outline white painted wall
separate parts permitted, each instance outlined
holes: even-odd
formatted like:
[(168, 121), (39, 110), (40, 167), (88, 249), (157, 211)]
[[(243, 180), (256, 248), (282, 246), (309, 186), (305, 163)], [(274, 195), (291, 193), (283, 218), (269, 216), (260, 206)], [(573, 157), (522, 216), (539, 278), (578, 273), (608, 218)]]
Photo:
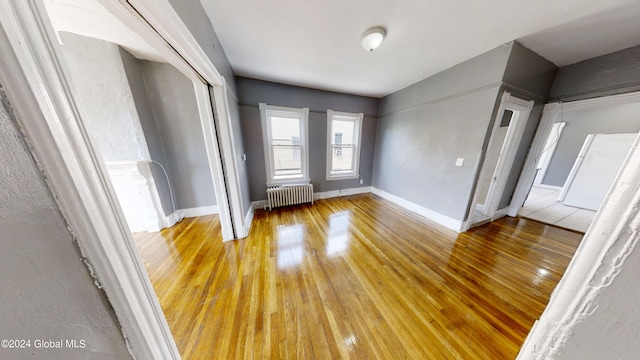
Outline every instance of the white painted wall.
[[(4, 360), (19, 359), (130, 359), (119, 324), (107, 299), (96, 286), (77, 248), (76, 242), (59, 210), (41, 173), (28, 150), (12, 113), (8, 110), (10, 105), (0, 89), (1, 104), (0, 109), (0, 320), (0, 339), (30, 339), (32, 348), (28, 349), (0, 349), (0, 358)], [(34, 343), (35, 339), (44, 340), (85, 340), (86, 347), (82, 349), (36, 349)]]
[(640, 320), (640, 308), (638, 301), (640, 297), (640, 288), (638, 284), (638, 274), (640, 274), (640, 249), (635, 245), (625, 262), (619, 269), (619, 273), (615, 280), (609, 283), (609, 279), (603, 279), (606, 285), (595, 298), (591, 299), (590, 310), (594, 311), (590, 316), (586, 316), (576, 325), (572, 329), (572, 334), (557, 355), (555, 359), (637, 359), (640, 355), (640, 328), (638, 324)]
[(148, 160), (150, 157), (138, 114), (118, 47), (115, 44), (74, 34), (62, 32), (60, 36), (64, 44), (61, 46), (66, 64), (72, 78), (72, 86), (75, 90), (75, 94), (99, 151), (105, 161), (119, 161)]

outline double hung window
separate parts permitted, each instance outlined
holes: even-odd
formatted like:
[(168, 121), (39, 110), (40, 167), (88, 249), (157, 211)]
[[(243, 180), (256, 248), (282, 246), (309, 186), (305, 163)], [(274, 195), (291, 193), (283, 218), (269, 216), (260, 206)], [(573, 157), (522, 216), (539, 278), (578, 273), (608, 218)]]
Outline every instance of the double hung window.
[(261, 116), (265, 155), (265, 162), (267, 181), (268, 186), (274, 185), (309, 182), (308, 169), (308, 108), (296, 108), (273, 106), (260, 103)]
[(361, 113), (348, 113), (329, 110), (327, 112), (327, 126), (328, 130), (327, 141), (327, 167), (326, 171), (327, 180), (349, 179), (358, 178), (359, 173), (360, 144), (363, 114)]

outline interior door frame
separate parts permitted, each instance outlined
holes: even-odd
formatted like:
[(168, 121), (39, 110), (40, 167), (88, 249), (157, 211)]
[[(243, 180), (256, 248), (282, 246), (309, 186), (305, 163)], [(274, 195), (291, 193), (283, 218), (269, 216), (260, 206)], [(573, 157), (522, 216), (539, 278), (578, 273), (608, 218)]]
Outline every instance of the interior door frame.
[[(117, 316), (132, 356), (141, 359), (180, 359), (179, 353), (141, 258), (135, 246), (104, 165), (95, 149), (77, 108), (58, 48), (56, 35), (50, 23), (42, 0), (0, 0), (0, 22), (4, 35), (0, 37), (0, 48), (5, 64), (0, 69), (0, 79), (20, 121), (21, 128), (27, 137), (39, 167), (43, 170), (60, 208), (73, 231), (82, 254), (96, 279), (96, 284), (104, 290)], [(218, 110), (219, 124), (229, 124), (228, 112), (216, 108), (222, 104), (211, 102), (207, 82), (218, 92), (225, 91), (223, 79), (175, 11), (168, 0), (144, 0), (144, 5), (160, 12), (161, 19), (142, 17), (143, 12), (126, 1), (114, 2), (99, 0), (107, 8), (158, 49), (178, 69), (194, 81), (200, 114), (208, 116), (209, 131), (204, 131), (213, 177), (223, 181), (216, 191), (240, 192), (236, 182), (222, 178), (221, 163), (223, 155), (233, 162), (233, 148), (221, 155), (218, 149), (226, 147), (215, 142), (217, 138), (226, 139), (227, 147), (231, 144), (228, 132), (216, 134), (212, 116), (205, 114)], [(231, 219), (230, 203), (228, 207), (220, 206), (221, 222), (225, 221), (223, 211), (228, 213), (227, 221), (238, 221), (241, 225), (244, 219)], [(163, 35), (153, 24), (159, 22), (169, 35)], [(229, 225), (224, 236), (228, 239), (235, 237)], [(218, 198), (219, 204), (226, 199), (226, 194)], [(208, 109), (202, 106), (205, 94)], [(205, 91), (197, 91), (199, 83)]]
[(537, 164), (544, 149), (545, 142), (551, 131), (553, 124), (562, 118), (562, 111), (580, 110), (610, 105), (640, 102), (640, 91), (622, 94), (568, 102), (554, 102), (546, 104), (533, 141), (520, 176), (507, 214), (512, 217), (516, 216), (523, 205), (535, 179)]
[[(220, 158), (224, 167), (224, 176), (232, 226), (235, 239), (243, 238), (248, 235), (253, 217), (254, 208), (250, 206), (243, 214), (242, 195), (239, 164), (241, 156), (237, 152), (235, 147), (228, 95), (231, 91), (223, 77), (182, 20), (168, 0), (120, 0), (116, 2), (108, 0), (97, 0), (113, 13), (119, 10), (135, 11), (136, 21), (143, 20), (149, 29), (166, 42), (188, 65), (205, 84), (211, 85), (213, 94), (209, 100), (213, 105), (213, 111), (219, 125), (216, 129), (218, 138)], [(115, 14), (124, 21), (132, 21), (121, 14)]]
[(493, 145), (492, 138), (499, 127), (505, 111), (509, 110), (514, 112), (518, 111), (518, 116), (515, 116), (511, 119), (504, 142), (501, 148), (501, 155), (498, 160), (486, 198), (483, 210), (483, 214), (493, 219), (497, 214), (500, 200), (501, 200), (507, 181), (512, 169), (516, 154), (532, 109), (534, 104), (534, 100), (528, 101), (514, 97), (506, 90), (503, 94), (499, 109), (497, 113), (491, 139), (487, 149)]

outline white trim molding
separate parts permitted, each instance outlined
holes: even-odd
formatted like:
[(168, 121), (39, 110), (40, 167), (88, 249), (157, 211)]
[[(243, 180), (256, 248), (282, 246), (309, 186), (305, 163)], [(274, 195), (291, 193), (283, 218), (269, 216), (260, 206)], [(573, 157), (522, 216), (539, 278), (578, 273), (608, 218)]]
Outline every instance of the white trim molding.
[(501, 124), (502, 117), (505, 111), (510, 110), (516, 115), (508, 126), (507, 133), (505, 137), (504, 144), (498, 144), (503, 149), (499, 157), (492, 176), (492, 180), (488, 190), (484, 204), (483, 214), (492, 218), (495, 218), (501, 200), (510, 173), (527, 123), (535, 101), (526, 101), (512, 96), (509, 92), (504, 92), (499, 110), (496, 118), (493, 132), (487, 150), (493, 145), (495, 132)]
[(209, 89), (214, 104), (213, 109), (216, 120), (220, 147), (219, 156), (221, 156), (224, 167), (224, 174), (229, 206), (231, 214), (231, 221), (233, 222), (234, 238), (239, 239), (247, 236), (243, 231), (244, 227), (244, 215), (242, 211), (243, 206), (238, 165), (238, 158), (234, 143), (234, 136), (227, 94), (227, 87), (223, 77), (222, 80), (222, 85)]
[(537, 165), (545, 144), (553, 125), (558, 118), (561, 105), (558, 103), (551, 103), (545, 105), (542, 116), (537, 129), (530, 149), (524, 164), (513, 195), (511, 203), (509, 207), (508, 216), (515, 217), (520, 209), (523, 205), (532, 186), (536, 175)]
[(0, 0), (0, 23), (4, 31), (0, 38), (0, 51), (3, 57), (3, 64), (0, 68), (0, 82), (5, 86), (39, 166), (44, 172), (62, 212), (72, 228), (82, 255), (95, 271), (98, 283), (103, 287), (120, 323), (131, 354), (136, 359), (179, 359), (180, 356), (161, 308), (109, 181), (107, 172), (100, 156), (95, 150), (85, 125), (71, 94), (71, 88), (58, 52), (56, 35), (49, 22), (42, 2), (35, 0), (12, 1)]
[(244, 223), (244, 229), (245, 237), (248, 236), (251, 228), (252, 223), (255, 213), (255, 208), (253, 203), (252, 203), (247, 212), (245, 216)]
[(576, 326), (583, 322), (587, 322), (598, 306), (598, 297), (602, 291), (616, 281), (617, 277), (631, 253), (638, 250), (640, 238), (640, 156), (640, 135), (635, 141), (601, 207), (587, 231), (567, 269), (553, 293), (548, 305), (538, 321), (534, 325), (518, 355), (518, 360), (541, 360), (554, 358), (571, 337)]
[(216, 214), (220, 213), (217, 205), (210, 205), (212, 206), (207, 206), (191, 208), (182, 209), (182, 214), (184, 218), (189, 218)]
[[(218, 72), (210, 58), (204, 51), (171, 4), (169, 0), (127, 0), (131, 5), (170, 46), (202, 77), (205, 81), (213, 86), (222, 86), (224, 82), (222, 75)], [(105, 0), (99, 0), (106, 6), (109, 1)]]
[(370, 193), (372, 192), (372, 186), (362, 186), (364, 187), (350, 188), (321, 192), (314, 193), (314, 200), (333, 198), (337, 197), (355, 195), (357, 194)]
[(230, 211), (230, 207), (229, 200), (227, 196), (227, 189), (223, 171), (223, 162), (216, 129), (211, 101), (211, 95), (209, 91), (209, 86), (201, 82), (193, 82), (204, 139), (206, 152), (213, 181), (213, 187), (219, 209), (223, 209), (223, 211), (219, 211), (221, 224), (222, 236), (223, 241), (229, 241), (235, 238), (232, 221), (233, 216)]
[(374, 187), (372, 190), (373, 193), (398, 205), (406, 209), (422, 216), (430, 220), (456, 232), (461, 232), (463, 222), (431, 210), (402, 198)]

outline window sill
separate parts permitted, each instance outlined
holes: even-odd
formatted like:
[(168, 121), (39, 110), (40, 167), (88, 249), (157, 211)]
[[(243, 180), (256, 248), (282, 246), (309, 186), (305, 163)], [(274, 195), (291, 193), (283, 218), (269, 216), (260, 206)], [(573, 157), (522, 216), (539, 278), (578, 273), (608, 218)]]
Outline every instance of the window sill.
[(309, 179), (296, 179), (294, 180), (288, 180), (278, 181), (267, 183), (267, 187), (271, 187), (289, 185), (296, 185), (309, 184), (311, 180)]
[(357, 175), (334, 176), (328, 177), (326, 177), (327, 182), (328, 181), (343, 180), (359, 179), (359, 175), (356, 174)]

